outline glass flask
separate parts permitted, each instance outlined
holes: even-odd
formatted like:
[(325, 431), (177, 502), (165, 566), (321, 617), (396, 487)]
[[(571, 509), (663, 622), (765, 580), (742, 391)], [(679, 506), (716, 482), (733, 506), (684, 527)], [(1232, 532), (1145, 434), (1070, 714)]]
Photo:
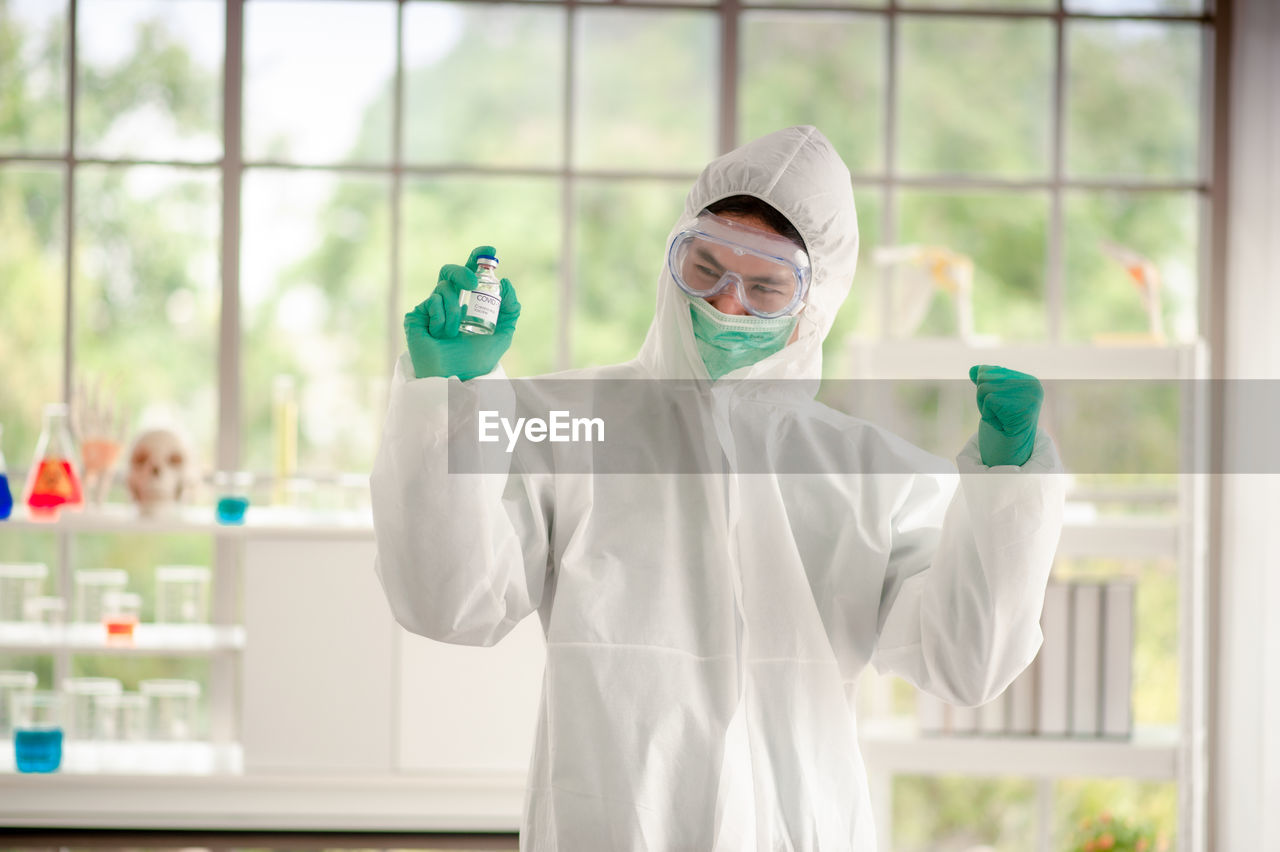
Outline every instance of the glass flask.
[(12, 493), (9, 485), (6, 462), (3, 452), (3, 424), (0, 424), (0, 521), (10, 517), (13, 505)]
[(68, 407), (63, 402), (45, 405), (43, 429), (39, 438), (26, 485), (24, 500), (33, 519), (55, 520), (61, 507), (78, 509), (84, 506), (78, 461), (68, 425)]
[(481, 255), (476, 260), (477, 287), (473, 290), (463, 291), (460, 296), (460, 305), (463, 310), (463, 315), (460, 321), (459, 330), (467, 333), (481, 335), (490, 335), (494, 333), (501, 304), (501, 283), (495, 273), (499, 262), (495, 256)]

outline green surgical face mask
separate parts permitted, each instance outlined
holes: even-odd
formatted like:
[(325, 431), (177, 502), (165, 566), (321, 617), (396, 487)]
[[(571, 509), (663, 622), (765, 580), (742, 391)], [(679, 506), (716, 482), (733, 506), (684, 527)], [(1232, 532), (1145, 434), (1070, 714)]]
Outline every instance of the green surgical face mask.
[(715, 380), (736, 369), (756, 362), (780, 350), (786, 345), (799, 316), (785, 316), (769, 319), (723, 314), (702, 298), (690, 298), (690, 307), (693, 331), (699, 352), (711, 378)]

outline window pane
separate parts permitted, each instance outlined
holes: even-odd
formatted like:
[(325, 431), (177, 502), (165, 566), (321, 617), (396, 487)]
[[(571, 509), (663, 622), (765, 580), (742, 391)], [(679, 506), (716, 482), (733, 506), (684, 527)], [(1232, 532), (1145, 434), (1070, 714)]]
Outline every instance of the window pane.
[(1132, 700), (1133, 722), (1135, 727), (1173, 727), (1178, 724), (1180, 674), (1178, 637), (1179, 597), (1177, 563), (1172, 559), (1146, 561), (1130, 559), (1074, 559), (1060, 558), (1055, 561), (1053, 575), (1054, 580), (1102, 580), (1126, 578), (1135, 581)]
[[(63, 173), (59, 170), (0, 166), (0, 282), (0, 317), (4, 317), (0, 343), (0, 362), (9, 366), (0, 387), (0, 423), (5, 428), (0, 440), (11, 475), (28, 467), (42, 424), (43, 404), (62, 399), (65, 294)], [(15, 500), (20, 499), (21, 480), (12, 484)]]
[[(436, 286), (441, 265), (465, 263), (472, 249), (482, 244), (496, 247), (500, 263), (498, 275), (509, 279), (516, 290), (521, 309), (512, 346), (501, 362), (508, 375), (521, 376), (550, 372), (556, 368), (557, 339), (563, 325), (560, 316), (561, 184), (556, 178), (461, 177), (406, 181), (400, 313), (406, 312), (430, 296)], [(403, 351), (405, 344), (401, 327), (393, 329), (397, 351)]]
[(0, 6), (0, 68), (4, 68), (4, 96), (0, 100), (0, 152), (52, 153), (64, 151), (67, 129), (66, 98), (67, 0), (11, 0)]
[(575, 159), (578, 166), (589, 168), (647, 169), (669, 171), (699, 169), (714, 156), (718, 113), (715, 100), (719, 77), (717, 18), (709, 13), (614, 9), (583, 9), (577, 16), (579, 60), (577, 70), (578, 115), (574, 130)]
[(143, 166), (139, 167), (82, 167), (76, 175), (75, 352), (76, 381), (99, 382), (104, 392), (125, 407), (132, 427), (162, 425), (185, 432), (198, 459), (212, 460), (217, 416), (217, 349), (220, 294), (219, 272), (220, 190), (216, 171)]
[(1048, 21), (983, 21), (937, 18), (919, 19), (908, 16), (903, 19), (900, 63), (902, 94), (898, 126), (900, 166), (904, 172), (996, 175), (1010, 177), (1044, 176), (1049, 172), (1053, 62), (1053, 29)]
[[(1049, 201), (1047, 194), (1038, 192), (984, 192), (946, 193), (904, 189), (899, 196), (899, 243), (947, 248), (973, 260), (973, 312), (975, 333), (995, 335), (1010, 339), (1043, 339), (1046, 334), (1044, 279)], [(924, 336), (954, 333), (954, 302), (937, 292), (931, 306), (915, 333)]]
[(272, 412), (275, 377), (293, 377), (297, 410), (296, 446), (298, 470), (304, 473), (368, 470), (372, 465), (379, 425), (385, 410), (379, 405), (386, 385), (387, 315), (390, 247), (389, 180), (385, 178), (346, 177), (327, 172), (248, 170), (244, 181), (242, 239), (242, 340), (243, 374), (242, 457), (244, 465), (259, 472), (274, 471)]
[(1007, 9), (1040, 10), (1049, 9), (1056, 7), (1056, 0), (905, 0), (900, 5), (904, 6), (928, 8)]
[(885, 23), (881, 16), (762, 12), (746, 14), (743, 19), (739, 110), (739, 139), (745, 141), (787, 126), (813, 123), (830, 139), (853, 172), (865, 172), (883, 169)]
[(616, 363), (635, 357), (655, 314), (656, 287), (665, 262), (667, 238), (682, 212), (688, 185), (683, 181), (581, 181), (574, 201), (577, 229), (572, 340), (572, 366), (579, 367)]
[(1102, 15), (1200, 13), (1204, 10), (1203, 0), (1064, 0), (1067, 12), (1097, 14)]
[(1066, 194), (1066, 223), (1065, 334), (1072, 339), (1106, 342), (1159, 339), (1158, 334), (1181, 342), (1194, 339), (1197, 328), (1198, 195), (1188, 192), (1135, 193), (1079, 191)]
[(406, 77), (405, 156), (410, 162), (559, 166), (562, 157), (565, 32), (564, 9), (480, 4), (429, 3), (407, 6), (405, 16)]
[(1199, 25), (1119, 21), (1115, 22), (1073, 22), (1068, 25), (1068, 72), (1066, 166), (1071, 175), (1158, 178), (1195, 178), (1199, 173), (1198, 159), (1201, 32)]
[(875, 249), (879, 247), (883, 204), (883, 191), (877, 187), (862, 187), (854, 186), (859, 231), (859, 257), (854, 279), (847, 298), (837, 314), (830, 331), (823, 345), (823, 377), (827, 379), (850, 378), (852, 367), (846, 351), (850, 335), (868, 336), (874, 332), (869, 309), (872, 304), (876, 277), (873, 260)]
[(854, 2), (850, 0), (744, 0), (744, 5), (795, 6), (822, 6), (826, 5), (837, 6), (856, 5), (862, 7), (878, 7), (887, 5), (885, 0), (858, 0)]
[(1143, 848), (1151, 852), (1165, 852), (1176, 849), (1178, 788), (1173, 782), (1149, 782), (1124, 779), (1096, 779), (1072, 778), (1055, 781), (1052, 844), (1053, 849), (1080, 849), (1088, 840), (1098, 838), (1100, 832), (1084, 827), (1084, 821), (1096, 823), (1106, 814), (1114, 822), (1118, 820), (1139, 829), (1148, 842)]
[(245, 8), (244, 140), (247, 159), (323, 164), (345, 162), (384, 163), (390, 161), (395, 47), (395, 4), (387, 2), (307, 2), (255, 0)]
[(895, 852), (934, 852), (942, 849), (953, 850), (989, 849), (993, 852), (1023, 852), (1037, 848), (1035, 781), (1011, 778), (990, 779), (955, 776), (898, 776), (893, 781), (892, 801), (893, 821), (892, 833)]
[(77, 146), (87, 155), (143, 159), (188, 160), (216, 160), (222, 153), (222, 73), (224, 34), (224, 4), (215, 0), (187, 0), (177, 3), (160, 0), (84, 0), (79, 5), (77, 60)]

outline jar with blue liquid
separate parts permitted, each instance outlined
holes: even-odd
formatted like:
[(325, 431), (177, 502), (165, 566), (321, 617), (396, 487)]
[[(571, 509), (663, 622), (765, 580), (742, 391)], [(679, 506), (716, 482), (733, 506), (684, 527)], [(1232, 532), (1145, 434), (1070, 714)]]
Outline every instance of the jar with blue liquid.
[(253, 483), (252, 473), (244, 472), (219, 471), (214, 474), (213, 480), (216, 498), (215, 512), (218, 523), (225, 525), (243, 525), (250, 503), (250, 489)]
[(11, 697), (15, 764), (19, 772), (30, 773), (45, 773), (57, 771), (62, 763), (63, 737), (64, 698), (60, 693), (44, 691), (16, 692)]
[(0, 521), (10, 518), (13, 506), (12, 493), (9, 484), (5, 459), (3, 452), (3, 424), (0, 424)]

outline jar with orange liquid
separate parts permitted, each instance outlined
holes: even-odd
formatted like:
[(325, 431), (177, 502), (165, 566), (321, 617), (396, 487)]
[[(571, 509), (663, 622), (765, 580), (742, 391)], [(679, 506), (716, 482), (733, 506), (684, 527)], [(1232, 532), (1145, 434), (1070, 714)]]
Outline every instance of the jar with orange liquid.
[(79, 464), (68, 426), (68, 408), (63, 402), (45, 405), (43, 426), (26, 484), (24, 500), (31, 518), (37, 520), (55, 520), (61, 508), (78, 509), (84, 507), (79, 471)]

